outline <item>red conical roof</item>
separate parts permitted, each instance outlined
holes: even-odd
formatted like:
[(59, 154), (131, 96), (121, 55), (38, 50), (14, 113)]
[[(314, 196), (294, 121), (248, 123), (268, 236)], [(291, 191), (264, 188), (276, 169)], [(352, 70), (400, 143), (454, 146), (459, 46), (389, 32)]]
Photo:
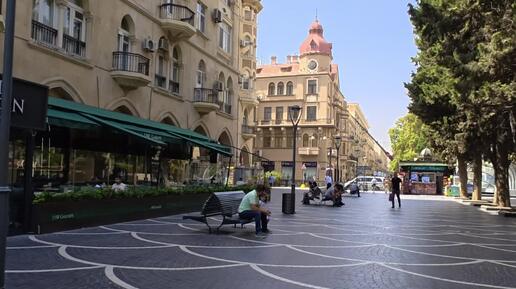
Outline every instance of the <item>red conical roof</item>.
[(331, 56), (332, 52), (332, 44), (328, 42), (324, 39), (323, 32), (323, 28), (317, 19), (310, 25), (309, 34), (308, 36), (301, 45), (300, 50), (300, 55), (317, 53), (320, 54), (325, 54)]

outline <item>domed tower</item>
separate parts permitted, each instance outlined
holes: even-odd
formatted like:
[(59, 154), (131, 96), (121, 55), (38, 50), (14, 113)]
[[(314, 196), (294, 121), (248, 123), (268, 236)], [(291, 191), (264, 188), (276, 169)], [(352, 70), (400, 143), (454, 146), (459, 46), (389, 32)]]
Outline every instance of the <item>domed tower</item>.
[(300, 47), (300, 71), (305, 73), (326, 72), (331, 72), (332, 52), (332, 43), (327, 42), (324, 37), (324, 29), (317, 19), (310, 25), (309, 34)]

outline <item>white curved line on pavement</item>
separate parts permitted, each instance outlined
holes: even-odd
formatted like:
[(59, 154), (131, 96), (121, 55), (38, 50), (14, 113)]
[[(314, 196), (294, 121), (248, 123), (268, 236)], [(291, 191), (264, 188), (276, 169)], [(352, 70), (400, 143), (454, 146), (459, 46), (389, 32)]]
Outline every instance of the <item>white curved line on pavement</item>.
[(72, 271), (87, 270), (100, 268), (102, 268), (105, 266), (92, 266), (88, 267), (74, 267), (68, 268), (52, 269), (48, 269), (28, 270), (7, 270), (4, 272), (12, 274), (21, 273), (43, 273), (64, 272)]
[(140, 233), (134, 233), (134, 237), (142, 241), (160, 244), (174, 246), (186, 246), (192, 248), (202, 248), (223, 249), (238, 249), (259, 248), (265, 248), (278, 247), (282, 245), (280, 244), (276, 244), (257, 246), (220, 246), (198, 245), (180, 245), (182, 244), (163, 242), (150, 240), (140, 236), (137, 235)]
[(384, 264), (380, 263), (379, 265), (389, 269), (408, 274), (416, 276), (440, 281), (453, 283), (465, 285), (469, 285), (477, 287), (495, 288), (500, 289), (516, 289), (516, 287), (512, 287), (500, 286), (484, 284), (475, 283), (456, 280), (431, 276), (423, 274), (413, 272), (398, 268), (389, 266), (389, 265)]
[(105, 250), (121, 250), (138, 249), (136, 250), (143, 249), (158, 249), (163, 248), (174, 247), (169, 245), (151, 246), (126, 246), (128, 247), (121, 246), (117, 247), (105, 246), (89, 246), (81, 245), (65, 244), (53, 242), (46, 241), (37, 239), (37, 237), (33, 236), (29, 236), (30, 239), (36, 242), (42, 243), (43, 244), (52, 245), (52, 247), (62, 247), (64, 246), (74, 248), (92, 249)]
[(30, 246), (12, 247), (6, 247), (7, 250), (15, 250), (32, 249), (49, 248), (59, 247), (59, 245), (44, 245), (40, 246)]
[(326, 287), (322, 287), (308, 284), (295, 281), (278, 276), (264, 270), (255, 265), (250, 265), (250, 267), (259, 273), (265, 276), (276, 280), (279, 281), (292, 284), (298, 286), (307, 287), (305, 288), (324, 289), (330, 289)]
[(114, 283), (119, 286), (125, 289), (139, 289), (123, 281), (119, 278), (118, 278), (114, 272), (114, 268), (111, 266), (107, 266), (104, 272), (107, 278)]

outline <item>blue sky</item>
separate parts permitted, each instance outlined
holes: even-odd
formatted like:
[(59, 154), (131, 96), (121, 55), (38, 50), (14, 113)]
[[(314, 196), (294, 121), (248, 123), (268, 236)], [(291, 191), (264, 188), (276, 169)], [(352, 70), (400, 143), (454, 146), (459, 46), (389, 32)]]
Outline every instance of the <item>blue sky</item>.
[(372, 134), (385, 148), (390, 149), (388, 133), (388, 129), (393, 126), (396, 120), (407, 113), (408, 98), (403, 83), (410, 81), (410, 75), (414, 68), (410, 58), (417, 53), (407, 10), (408, 0), (345, 1), (341, 0), (261, 0), (264, 7), (259, 17), (258, 59), (264, 63), (269, 63), (272, 55), (277, 56), (279, 62), (285, 62), (286, 55), (298, 53), (300, 45), (307, 35), (310, 23), (315, 20), (316, 8), (319, 21), (323, 26), (326, 40), (333, 43), (334, 62), (339, 64), (341, 89), (348, 102), (358, 102), (368, 119)]

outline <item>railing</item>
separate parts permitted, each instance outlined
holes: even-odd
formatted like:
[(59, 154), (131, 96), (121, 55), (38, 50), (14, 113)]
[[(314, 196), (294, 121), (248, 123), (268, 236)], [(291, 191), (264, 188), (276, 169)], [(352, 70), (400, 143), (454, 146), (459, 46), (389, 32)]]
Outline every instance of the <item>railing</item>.
[(194, 97), (193, 102), (202, 102), (207, 103), (218, 104), (218, 99), (217, 94), (212, 90), (214, 89), (202, 88), (194, 88)]
[(177, 82), (170, 80), (169, 83), (169, 91), (174, 94), (179, 94), (180, 92), (180, 86), (179, 82)]
[(63, 48), (67, 54), (70, 54), (79, 56), (84, 57), (85, 53), (86, 43), (80, 40), (68, 35), (64, 34), (63, 37)]
[(284, 119), (276, 119), (275, 122), (275, 124), (282, 124), (283, 120)]
[(245, 134), (255, 134), (255, 127), (254, 127), (247, 125), (242, 125), (242, 133)]
[(271, 120), (261, 120), (261, 124), (264, 125), (269, 125), (271, 122)]
[(195, 14), (192, 10), (185, 6), (168, 3), (160, 5), (160, 19), (166, 19), (185, 22), (193, 26), (194, 24), (194, 18)]
[(155, 85), (161, 88), (166, 88), (166, 77), (158, 74), (155, 74)]
[(51, 27), (37, 21), (33, 20), (32, 23), (32, 28), (31, 35), (32, 39), (33, 39), (39, 42), (52, 46), (56, 46), (56, 43), (58, 31), (55, 29)]
[(140, 73), (148, 76), (149, 72), (150, 60), (142, 55), (128, 52), (116, 51), (113, 54), (113, 69), (117, 71), (125, 71), (129, 72)]

